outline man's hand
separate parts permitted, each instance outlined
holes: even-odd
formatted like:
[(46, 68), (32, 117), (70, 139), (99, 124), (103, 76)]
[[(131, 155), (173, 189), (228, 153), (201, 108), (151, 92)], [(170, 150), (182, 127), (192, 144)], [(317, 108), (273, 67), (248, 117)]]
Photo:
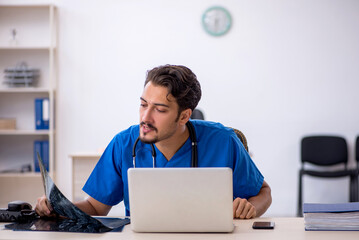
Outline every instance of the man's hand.
[(248, 219), (256, 217), (257, 213), (256, 209), (250, 202), (243, 198), (236, 198), (233, 202), (233, 218)]
[(52, 212), (53, 210), (48, 200), (44, 194), (43, 196), (37, 199), (37, 203), (35, 209), (36, 213), (41, 217), (45, 217), (43, 216), (50, 217), (54, 217), (57, 215)]
[(269, 186), (266, 182), (267, 181), (263, 181), (262, 187), (257, 195), (251, 197), (247, 200), (248, 199), (236, 198), (233, 202), (233, 218), (247, 219), (252, 218), (259, 217), (263, 214), (264, 214), (271, 204), (272, 200), (271, 194), (271, 190)]
[[(100, 202), (89, 196), (86, 200), (80, 201), (73, 204), (78, 207), (81, 210), (89, 215), (106, 216), (111, 209), (112, 206), (107, 205)], [(35, 209), (36, 213), (41, 217), (54, 217), (58, 216), (54, 213), (52, 208), (48, 200), (44, 194), (43, 196), (37, 199), (37, 203)]]

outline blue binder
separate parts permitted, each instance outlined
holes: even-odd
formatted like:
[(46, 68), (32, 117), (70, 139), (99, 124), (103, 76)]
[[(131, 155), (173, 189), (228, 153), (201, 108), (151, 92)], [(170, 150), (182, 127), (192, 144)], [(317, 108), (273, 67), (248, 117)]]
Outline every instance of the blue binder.
[(35, 129), (39, 130), (48, 129), (49, 129), (49, 99), (47, 98), (36, 98), (35, 101)]
[(359, 210), (359, 202), (350, 202), (346, 203), (330, 203), (326, 204), (320, 203), (304, 203), (303, 206), (303, 213), (327, 213), (346, 212), (358, 212)]
[(42, 111), (42, 99), (37, 98), (36, 100), (35, 98), (35, 128), (38, 130), (43, 129), (42, 114), (43, 114)]
[(34, 141), (34, 159), (33, 157), (34, 161), (34, 171), (36, 172), (40, 172), (39, 164), (37, 160), (37, 151), (41, 156), (42, 151), (42, 147), (41, 149), (42, 144), (41, 141)]
[(49, 129), (49, 99), (47, 98), (43, 98), (42, 101), (42, 119), (43, 129)]
[(49, 141), (43, 141), (42, 144), (42, 152), (41, 156), (43, 160), (44, 164), (46, 170), (49, 171)]
[(48, 172), (49, 170), (49, 141), (47, 140), (37, 140), (35, 141), (34, 142), (34, 171), (36, 172), (40, 172), (39, 164), (37, 158), (37, 153), (39, 153), (43, 161), (45, 167)]

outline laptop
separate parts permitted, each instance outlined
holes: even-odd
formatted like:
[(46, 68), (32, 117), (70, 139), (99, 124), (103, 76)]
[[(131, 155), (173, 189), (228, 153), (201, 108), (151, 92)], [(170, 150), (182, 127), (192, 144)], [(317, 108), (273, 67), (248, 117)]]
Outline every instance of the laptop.
[(232, 232), (234, 228), (233, 221), (233, 203), (232, 170), (229, 168), (130, 168), (128, 172), (129, 198), (131, 215), (131, 227), (133, 231), (138, 232)]

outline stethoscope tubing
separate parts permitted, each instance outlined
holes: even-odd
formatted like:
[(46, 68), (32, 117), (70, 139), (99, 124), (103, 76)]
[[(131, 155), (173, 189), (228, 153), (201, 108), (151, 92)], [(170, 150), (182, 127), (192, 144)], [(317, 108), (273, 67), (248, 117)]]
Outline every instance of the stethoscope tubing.
[[(192, 151), (191, 158), (191, 166), (194, 167), (198, 167), (198, 161), (197, 144), (197, 140), (195, 131), (193, 125), (189, 120), (186, 124), (188, 128), (191, 142), (192, 142), (192, 146), (191, 153)], [(136, 168), (136, 149), (137, 145), (140, 140), (140, 137), (138, 137), (135, 142), (133, 146), (132, 153), (133, 163), (133, 167)], [(149, 145), (151, 146), (151, 151), (153, 162), (153, 168), (155, 168), (156, 164), (156, 153), (153, 142)]]

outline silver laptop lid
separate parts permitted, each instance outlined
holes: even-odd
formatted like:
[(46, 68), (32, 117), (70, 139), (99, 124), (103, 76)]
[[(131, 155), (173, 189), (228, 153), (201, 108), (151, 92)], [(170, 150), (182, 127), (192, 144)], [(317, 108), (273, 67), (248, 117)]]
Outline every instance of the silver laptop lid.
[(129, 197), (131, 212), (131, 226), (134, 231), (141, 232), (229, 232), (233, 231), (233, 203), (232, 170), (228, 168), (130, 168), (128, 172)]

